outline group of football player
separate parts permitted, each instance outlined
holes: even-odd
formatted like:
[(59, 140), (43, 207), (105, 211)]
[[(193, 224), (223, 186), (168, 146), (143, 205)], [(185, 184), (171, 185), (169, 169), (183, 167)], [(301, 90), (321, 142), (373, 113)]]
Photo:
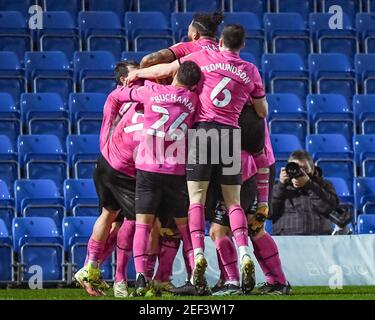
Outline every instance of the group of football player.
[[(113, 293), (116, 297), (149, 296), (166, 292), (178, 295), (229, 295), (250, 294), (256, 285), (254, 264), (250, 256), (249, 237), (252, 243), (255, 256), (265, 276), (266, 282), (256, 290), (262, 294), (289, 294), (292, 290), (283, 272), (276, 243), (264, 229), (264, 223), (269, 214), (269, 206), (275, 174), (275, 162), (266, 121), (268, 107), (261, 77), (256, 66), (241, 59), (239, 54), (245, 43), (246, 34), (242, 25), (224, 25), (219, 41), (215, 37), (223, 18), (221, 13), (196, 13), (188, 29), (189, 42), (182, 42), (144, 57), (139, 65), (136, 61), (121, 61), (115, 68), (117, 88), (110, 93), (105, 103), (100, 138), (100, 153), (94, 173), (94, 180), (99, 199), (100, 213), (89, 240), (85, 266), (74, 275), (75, 279), (92, 296), (104, 295), (109, 286), (101, 277), (100, 265), (116, 250), (116, 270)], [(215, 245), (221, 278), (213, 288), (209, 288), (206, 280), (205, 233), (206, 220), (210, 223), (209, 234)], [(187, 276), (185, 285), (176, 288), (172, 283), (173, 263), (181, 243)], [(136, 273), (135, 288), (130, 295), (127, 278), (128, 264), (133, 254)]]

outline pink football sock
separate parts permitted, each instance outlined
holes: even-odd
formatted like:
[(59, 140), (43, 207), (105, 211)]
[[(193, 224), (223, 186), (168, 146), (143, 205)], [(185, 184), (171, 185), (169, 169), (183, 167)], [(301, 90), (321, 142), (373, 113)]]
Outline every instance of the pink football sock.
[(234, 205), (229, 208), (228, 207), (228, 212), (230, 223), (231, 229), (232, 231), (238, 247), (243, 246), (248, 246), (248, 226), (246, 217), (244, 212), (241, 206), (239, 205)]
[(216, 248), (216, 252), (218, 264), (220, 272), (220, 277), (219, 279), (225, 282), (228, 280), (228, 275), (227, 275), (224, 267), (218, 250)]
[(136, 272), (145, 274), (147, 270), (148, 255), (147, 252), (148, 245), (151, 229), (151, 225), (146, 224), (137, 222), (135, 232), (133, 246), (134, 261)]
[(180, 244), (180, 239), (172, 239), (162, 238), (160, 251), (158, 257), (159, 262), (157, 272), (155, 276), (155, 279), (161, 282), (168, 282), (172, 273), (174, 260), (177, 254)]
[(180, 232), (183, 243), (183, 253), (185, 260), (185, 264), (187, 260), (188, 260), (190, 268), (188, 271), (188, 269), (186, 270), (188, 274), (192, 274), (191, 273), (194, 268), (194, 253), (192, 244), (192, 240), (190, 236), (189, 225), (185, 224), (187, 225), (177, 225), (179, 232)]
[(117, 239), (117, 243), (116, 254), (117, 256), (116, 267), (115, 282), (127, 281), (127, 268), (132, 252), (133, 246), (133, 242), (135, 230), (135, 221), (125, 220), (122, 225), (118, 232)]
[(205, 231), (205, 210), (203, 205), (198, 203), (194, 204), (191, 204), (189, 208), (189, 226), (191, 237), (192, 244), (194, 249), (201, 249), (204, 251), (205, 245), (204, 247)]
[(275, 242), (269, 234), (265, 233), (263, 236), (255, 241), (253, 241), (254, 253), (261, 267), (263, 272), (265, 273), (266, 281), (271, 284), (278, 283), (283, 284), (287, 283), (285, 275), (282, 269), (282, 267), (277, 246)]
[(259, 154), (255, 155), (253, 155), (253, 158), (257, 168), (257, 173), (256, 177), (257, 183), (257, 197), (258, 203), (268, 203), (269, 191), (269, 166), (267, 158), (265, 153), (264, 150)]
[(158, 255), (156, 254), (148, 254), (147, 266), (146, 275), (146, 280), (152, 280), (154, 273), (155, 269), (155, 265), (157, 260)]
[(100, 260), (103, 254), (106, 243), (103, 241), (97, 241), (90, 237), (88, 244), (88, 262), (93, 262), (98, 264), (99, 265)]
[(105, 246), (100, 262), (101, 263), (107, 260), (112, 254), (115, 248), (117, 239), (118, 229), (113, 229), (110, 233), (107, 239)]
[(234, 244), (228, 236), (223, 237), (215, 240), (215, 245), (223, 267), (225, 273), (227, 278), (224, 280), (229, 281), (239, 281), (239, 271), (237, 267), (237, 263), (238, 259), (237, 256), (237, 252)]

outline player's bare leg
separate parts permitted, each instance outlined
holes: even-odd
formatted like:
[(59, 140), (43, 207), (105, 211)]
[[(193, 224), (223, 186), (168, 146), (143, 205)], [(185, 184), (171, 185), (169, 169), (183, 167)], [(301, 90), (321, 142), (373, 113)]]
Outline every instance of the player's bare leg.
[(240, 204), (240, 197), (241, 185), (221, 185), (224, 201), (227, 208), (232, 232), (239, 250), (239, 255), (240, 261), (242, 282), (241, 286), (244, 293), (252, 291), (256, 284), (255, 277), (255, 267), (253, 262), (250, 257), (250, 252), (248, 240), (248, 228), (247, 219), (243, 210)]

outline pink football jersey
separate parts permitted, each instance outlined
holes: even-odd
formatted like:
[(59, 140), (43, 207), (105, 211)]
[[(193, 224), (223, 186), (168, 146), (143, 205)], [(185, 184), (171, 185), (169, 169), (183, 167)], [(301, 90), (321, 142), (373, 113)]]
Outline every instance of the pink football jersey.
[(268, 161), (268, 165), (270, 166), (274, 164), (275, 163), (275, 159), (271, 142), (270, 137), (267, 121), (265, 118), (265, 141), (264, 148), (266, 156)]
[(254, 176), (257, 172), (257, 170), (256, 165), (252, 156), (247, 152), (243, 150), (241, 151), (242, 171), (242, 178), (243, 182), (244, 182)]
[(162, 85), (147, 81), (144, 86), (137, 89), (128, 90), (123, 88), (118, 89), (114, 97), (120, 103), (127, 101), (139, 102), (144, 104), (144, 123), (143, 136), (141, 140), (137, 154), (136, 164), (136, 168), (142, 170), (146, 171), (166, 174), (185, 175), (186, 151), (187, 130), (192, 126), (194, 119), (194, 113), (199, 100), (196, 94), (184, 88), (170, 85)]
[(191, 53), (203, 50), (210, 50), (219, 51), (218, 43), (216, 40), (209, 38), (201, 38), (195, 41), (181, 42), (180, 42), (174, 45), (169, 48), (174, 54), (176, 59), (182, 58), (183, 57)]
[(215, 52), (214, 50), (196, 52), (180, 59), (180, 63), (187, 61), (193, 61), (201, 67), (203, 77), (198, 86), (197, 90), (201, 104), (197, 111), (196, 118), (196, 122), (215, 122), (231, 126), (238, 128), (238, 118), (246, 102), (254, 98), (261, 98), (265, 96), (265, 92), (260, 74), (256, 66), (248, 62), (241, 59), (238, 54), (228, 51)]
[(144, 117), (142, 104), (137, 103), (127, 103), (122, 106), (120, 111), (124, 113), (119, 123), (117, 124), (107, 142), (102, 149), (101, 152), (103, 156), (111, 166), (112, 168), (121, 172), (131, 177), (135, 177), (136, 173), (135, 164), (135, 160), (140, 138), (142, 134)]

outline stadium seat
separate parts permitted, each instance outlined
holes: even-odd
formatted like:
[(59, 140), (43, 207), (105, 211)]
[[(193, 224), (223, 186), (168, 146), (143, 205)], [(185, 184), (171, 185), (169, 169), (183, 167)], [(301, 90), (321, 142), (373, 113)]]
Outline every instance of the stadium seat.
[(0, 135), (4, 135), (9, 138), (13, 146), (15, 146), (17, 141), (18, 135), (22, 133), (22, 131), (18, 106), (13, 98), (11, 94), (4, 92), (0, 92)]
[(375, 134), (371, 134), (367, 135), (357, 135), (353, 137), (353, 142), (354, 150), (357, 166), (360, 166), (361, 170), (361, 175), (368, 177), (375, 177)]
[(82, 45), (81, 40), (76, 30), (76, 22), (68, 12), (64, 11), (49, 11), (43, 13), (43, 29), (37, 30), (40, 51), (62, 51), (67, 58), (71, 67), (73, 66), (73, 58), (74, 52), (82, 50)]
[(355, 14), (360, 11), (361, 6), (360, 4), (361, 0), (319, 0), (321, 9), (322, 9), (322, 12), (329, 12), (330, 7), (335, 6), (339, 6), (341, 7), (343, 12), (349, 15), (351, 19), (355, 19)]
[(100, 0), (87, 0), (85, 6), (85, 10), (88, 11), (110, 11), (116, 13), (120, 21), (123, 17), (125, 12), (130, 11), (132, 2), (134, 0), (120, 0), (122, 1), (114, 0), (108, 0), (104, 1)]
[(247, 1), (249, 0), (228, 0), (229, 6), (229, 11), (234, 12), (250, 12), (254, 13), (258, 16), (259, 20), (263, 22), (263, 14), (268, 11), (267, 10), (267, 5), (269, 1), (259, 0)]
[(375, 13), (358, 13), (356, 17), (356, 23), (357, 35), (358, 39), (360, 39), (362, 43), (363, 51), (366, 53), (375, 53)]
[(59, 230), (61, 230), (63, 217), (66, 215), (63, 199), (56, 185), (52, 180), (44, 179), (27, 179), (23, 180), (16, 180), (14, 185), (15, 193), (15, 205), (18, 216), (29, 217), (47, 217), (53, 219), (54, 222)]
[(99, 135), (71, 135), (67, 137), (66, 145), (70, 167), (71, 167), (73, 171), (73, 176), (76, 178), (92, 178), (93, 171), (94, 171), (98, 156), (100, 152), (99, 145)]
[(175, 12), (171, 14), (171, 22), (172, 32), (176, 42), (184, 41), (187, 40), (188, 28), (188, 27), (191, 22), (193, 18), (194, 14), (193, 12), (187, 12), (183, 13), (179, 12)]
[(268, 115), (270, 134), (286, 134), (293, 132), (299, 139), (302, 146), (305, 142), (305, 139), (309, 129), (305, 108), (298, 96), (292, 94), (285, 93), (281, 94), (271, 94), (267, 95), (267, 100), (269, 108), (269, 115)]
[(268, 234), (272, 235), (272, 220), (266, 220), (265, 223), (265, 230)]
[(330, 94), (316, 94), (308, 95), (306, 102), (308, 114), (309, 114), (310, 124), (314, 126), (314, 132), (318, 134), (325, 134), (336, 133), (344, 135), (347, 140), (351, 144), (353, 133), (354, 135), (355, 129), (353, 115), (350, 105), (344, 96), (332, 93)]
[(30, 267), (41, 266), (43, 273), (43, 283), (57, 283), (65, 281), (64, 265), (65, 261), (64, 256), (64, 249), (62, 245), (62, 237), (55, 224), (51, 218), (41, 217), (34, 217), (32, 218), (15, 218), (13, 222), (13, 243), (14, 251), (19, 255), (19, 261), (22, 265), (20, 271), (22, 283), (27, 283), (31, 276), (35, 273), (35, 269)]
[(13, 253), (11, 237), (7, 227), (0, 216), (0, 257), (1, 255), (0, 264), (0, 283), (6, 282), (8, 283), (14, 281), (14, 272), (13, 267), (14, 263), (13, 258)]
[(145, 56), (153, 52), (150, 51), (140, 51), (136, 52), (122, 52), (121, 59), (122, 60), (129, 60), (127, 61), (133, 60), (139, 63), (140, 63), (144, 56)]
[(29, 8), (34, 5), (37, 4), (37, 0), (2, 0), (0, 3), (0, 11), (15, 11), (19, 12), (23, 15), (24, 19), (29, 17)]
[(80, 89), (81, 92), (99, 92), (107, 94), (115, 88), (115, 84), (113, 72), (116, 62), (114, 56), (110, 52), (104, 51), (93, 51), (89, 52), (75, 52), (74, 57), (74, 64), (75, 80)]
[(371, 177), (372, 178), (366, 177), (357, 177), (354, 182), (354, 193), (355, 201), (357, 212), (364, 213), (364, 214), (369, 213), (375, 214), (375, 178)]
[(158, 1), (150, 0), (136, 0), (135, 3), (136, 10), (139, 12), (150, 11), (155, 11), (162, 12), (166, 18), (167, 19), (169, 19), (172, 12), (177, 11), (176, 8), (178, 4), (178, 0), (167, 0), (156, 2)]
[(121, 53), (124, 49), (128, 51), (128, 39), (123, 33), (121, 21), (115, 12), (107, 11), (99, 11), (95, 12), (89, 11), (84, 11), (79, 13), (79, 28), (82, 39), (87, 43), (86, 46), (88, 51), (110, 51), (116, 59), (120, 59)]
[(65, 206), (68, 212), (75, 216), (98, 216), (98, 199), (93, 180), (91, 179), (67, 179), (64, 183), (64, 190)]
[(375, 111), (374, 107), (375, 103), (375, 94), (370, 95), (355, 95), (353, 98), (353, 110), (355, 115), (356, 123), (359, 132), (363, 134), (375, 134)]
[(247, 52), (240, 52), (240, 56), (241, 58), (242, 59), (255, 65), (260, 69), (261, 63), (260, 65), (260, 61), (251, 53)]
[(305, 64), (300, 56), (295, 53), (283, 53), (279, 54), (264, 54), (262, 58), (262, 69), (264, 76), (264, 82), (269, 84), (268, 92), (273, 93), (290, 93), (295, 94), (303, 101), (305, 101), (306, 95), (311, 92), (311, 82), (308, 76)]
[(358, 234), (374, 234), (375, 232), (375, 215), (359, 215), (358, 218), (357, 226), (358, 228)]
[(11, 51), (15, 53), (22, 64), (24, 63), (24, 56), (26, 51), (33, 50), (33, 42), (26, 21), (21, 12), (15, 11), (0, 11), (0, 51)]
[(275, 0), (275, 10), (277, 13), (282, 12), (293, 12), (297, 13), (301, 15), (306, 22), (310, 13), (315, 12), (315, 0), (280, 0)]
[[(22, 70), (20, 61), (15, 53), (10, 51), (0, 51), (0, 92), (2, 92), (10, 94), (15, 102), (19, 102), (19, 96), (22, 92), (26, 92), (27, 88), (23, 70)], [(1, 12), (0, 15), (1, 18)]]
[(125, 15), (125, 27), (129, 41), (131, 41), (134, 49), (134, 51), (155, 51), (169, 47), (174, 43), (174, 39), (171, 33), (171, 29), (169, 27), (169, 20), (166, 19), (162, 12), (151, 11), (149, 12), (127, 12)]
[(198, 0), (182, 0), (183, 7), (183, 11), (186, 12), (212, 12), (218, 10), (222, 10), (222, 0), (208, 0), (204, 1)]
[(272, 53), (298, 53), (304, 60), (306, 63), (308, 55), (313, 51), (313, 44), (306, 28), (306, 25), (301, 15), (297, 13), (268, 13), (264, 15), (264, 26), (269, 48), (271, 48)]
[(43, 10), (46, 11), (68, 11), (74, 20), (75, 19), (77, 18), (77, 13), (83, 9), (83, 5), (84, 1), (80, 0), (70, 0), (67, 2), (63, 2), (60, 0), (43, 0)]
[(353, 23), (344, 10), (343, 15), (343, 29), (334, 29), (330, 28), (330, 20), (333, 14), (329, 13), (320, 13), (310, 14), (310, 31), (318, 53), (341, 53), (346, 55), (349, 59), (353, 59), (354, 55), (359, 52), (359, 43), (354, 30)]
[(325, 177), (325, 179), (326, 179), (332, 183), (335, 188), (337, 196), (338, 196), (340, 200), (340, 204), (348, 204), (353, 205), (354, 203), (354, 199), (353, 194), (352, 185), (349, 186), (345, 179), (338, 177)]
[(107, 97), (104, 93), (71, 93), (69, 97), (69, 105), (70, 119), (75, 131), (78, 135), (81, 134), (99, 134), (100, 132), (102, 118), (104, 105)]
[(67, 178), (69, 173), (65, 150), (61, 142), (57, 136), (44, 134), (46, 135), (27, 135), (19, 136), (18, 141), (18, 160), (22, 170), (26, 173), (24, 176), (28, 179), (50, 179), (54, 181), (57, 187), (61, 189), (63, 181)]
[(14, 144), (12, 144), (8, 137), (4, 135), (0, 135), (0, 179), (6, 183), (10, 192), (13, 194), (13, 184), (15, 180), (20, 178), (20, 168), (18, 164), (17, 154), (17, 150)]
[(14, 201), (9, 191), (9, 187), (4, 180), (0, 180), (0, 218), (4, 223), (7, 228), (9, 234), (11, 234), (11, 229), (12, 221), (16, 214), (14, 206)]
[(39, 92), (57, 92), (66, 104), (69, 93), (74, 90), (74, 85), (69, 62), (64, 53), (60, 51), (46, 51), (44, 52), (25, 52), (25, 72), (27, 80), (32, 84), (32, 89), (34, 93)]
[(58, 136), (61, 141), (65, 140), (66, 136), (70, 133), (70, 123), (67, 112), (65, 108), (64, 103), (60, 95), (56, 93), (23, 93), (20, 98), (21, 116), (23, 124), (27, 127), (25, 131), (29, 134), (52, 134)]
[(375, 53), (373, 54), (357, 54), (355, 57), (355, 66), (357, 78), (364, 94), (375, 94), (375, 67), (374, 63), (375, 59)]
[(324, 54), (310, 54), (308, 59), (309, 61), (309, 68), (311, 77), (316, 83), (316, 93), (336, 93), (345, 96), (350, 103), (353, 95), (357, 93), (357, 87), (355, 77), (354, 78), (351, 62), (346, 55), (339, 53), (326, 53)]

